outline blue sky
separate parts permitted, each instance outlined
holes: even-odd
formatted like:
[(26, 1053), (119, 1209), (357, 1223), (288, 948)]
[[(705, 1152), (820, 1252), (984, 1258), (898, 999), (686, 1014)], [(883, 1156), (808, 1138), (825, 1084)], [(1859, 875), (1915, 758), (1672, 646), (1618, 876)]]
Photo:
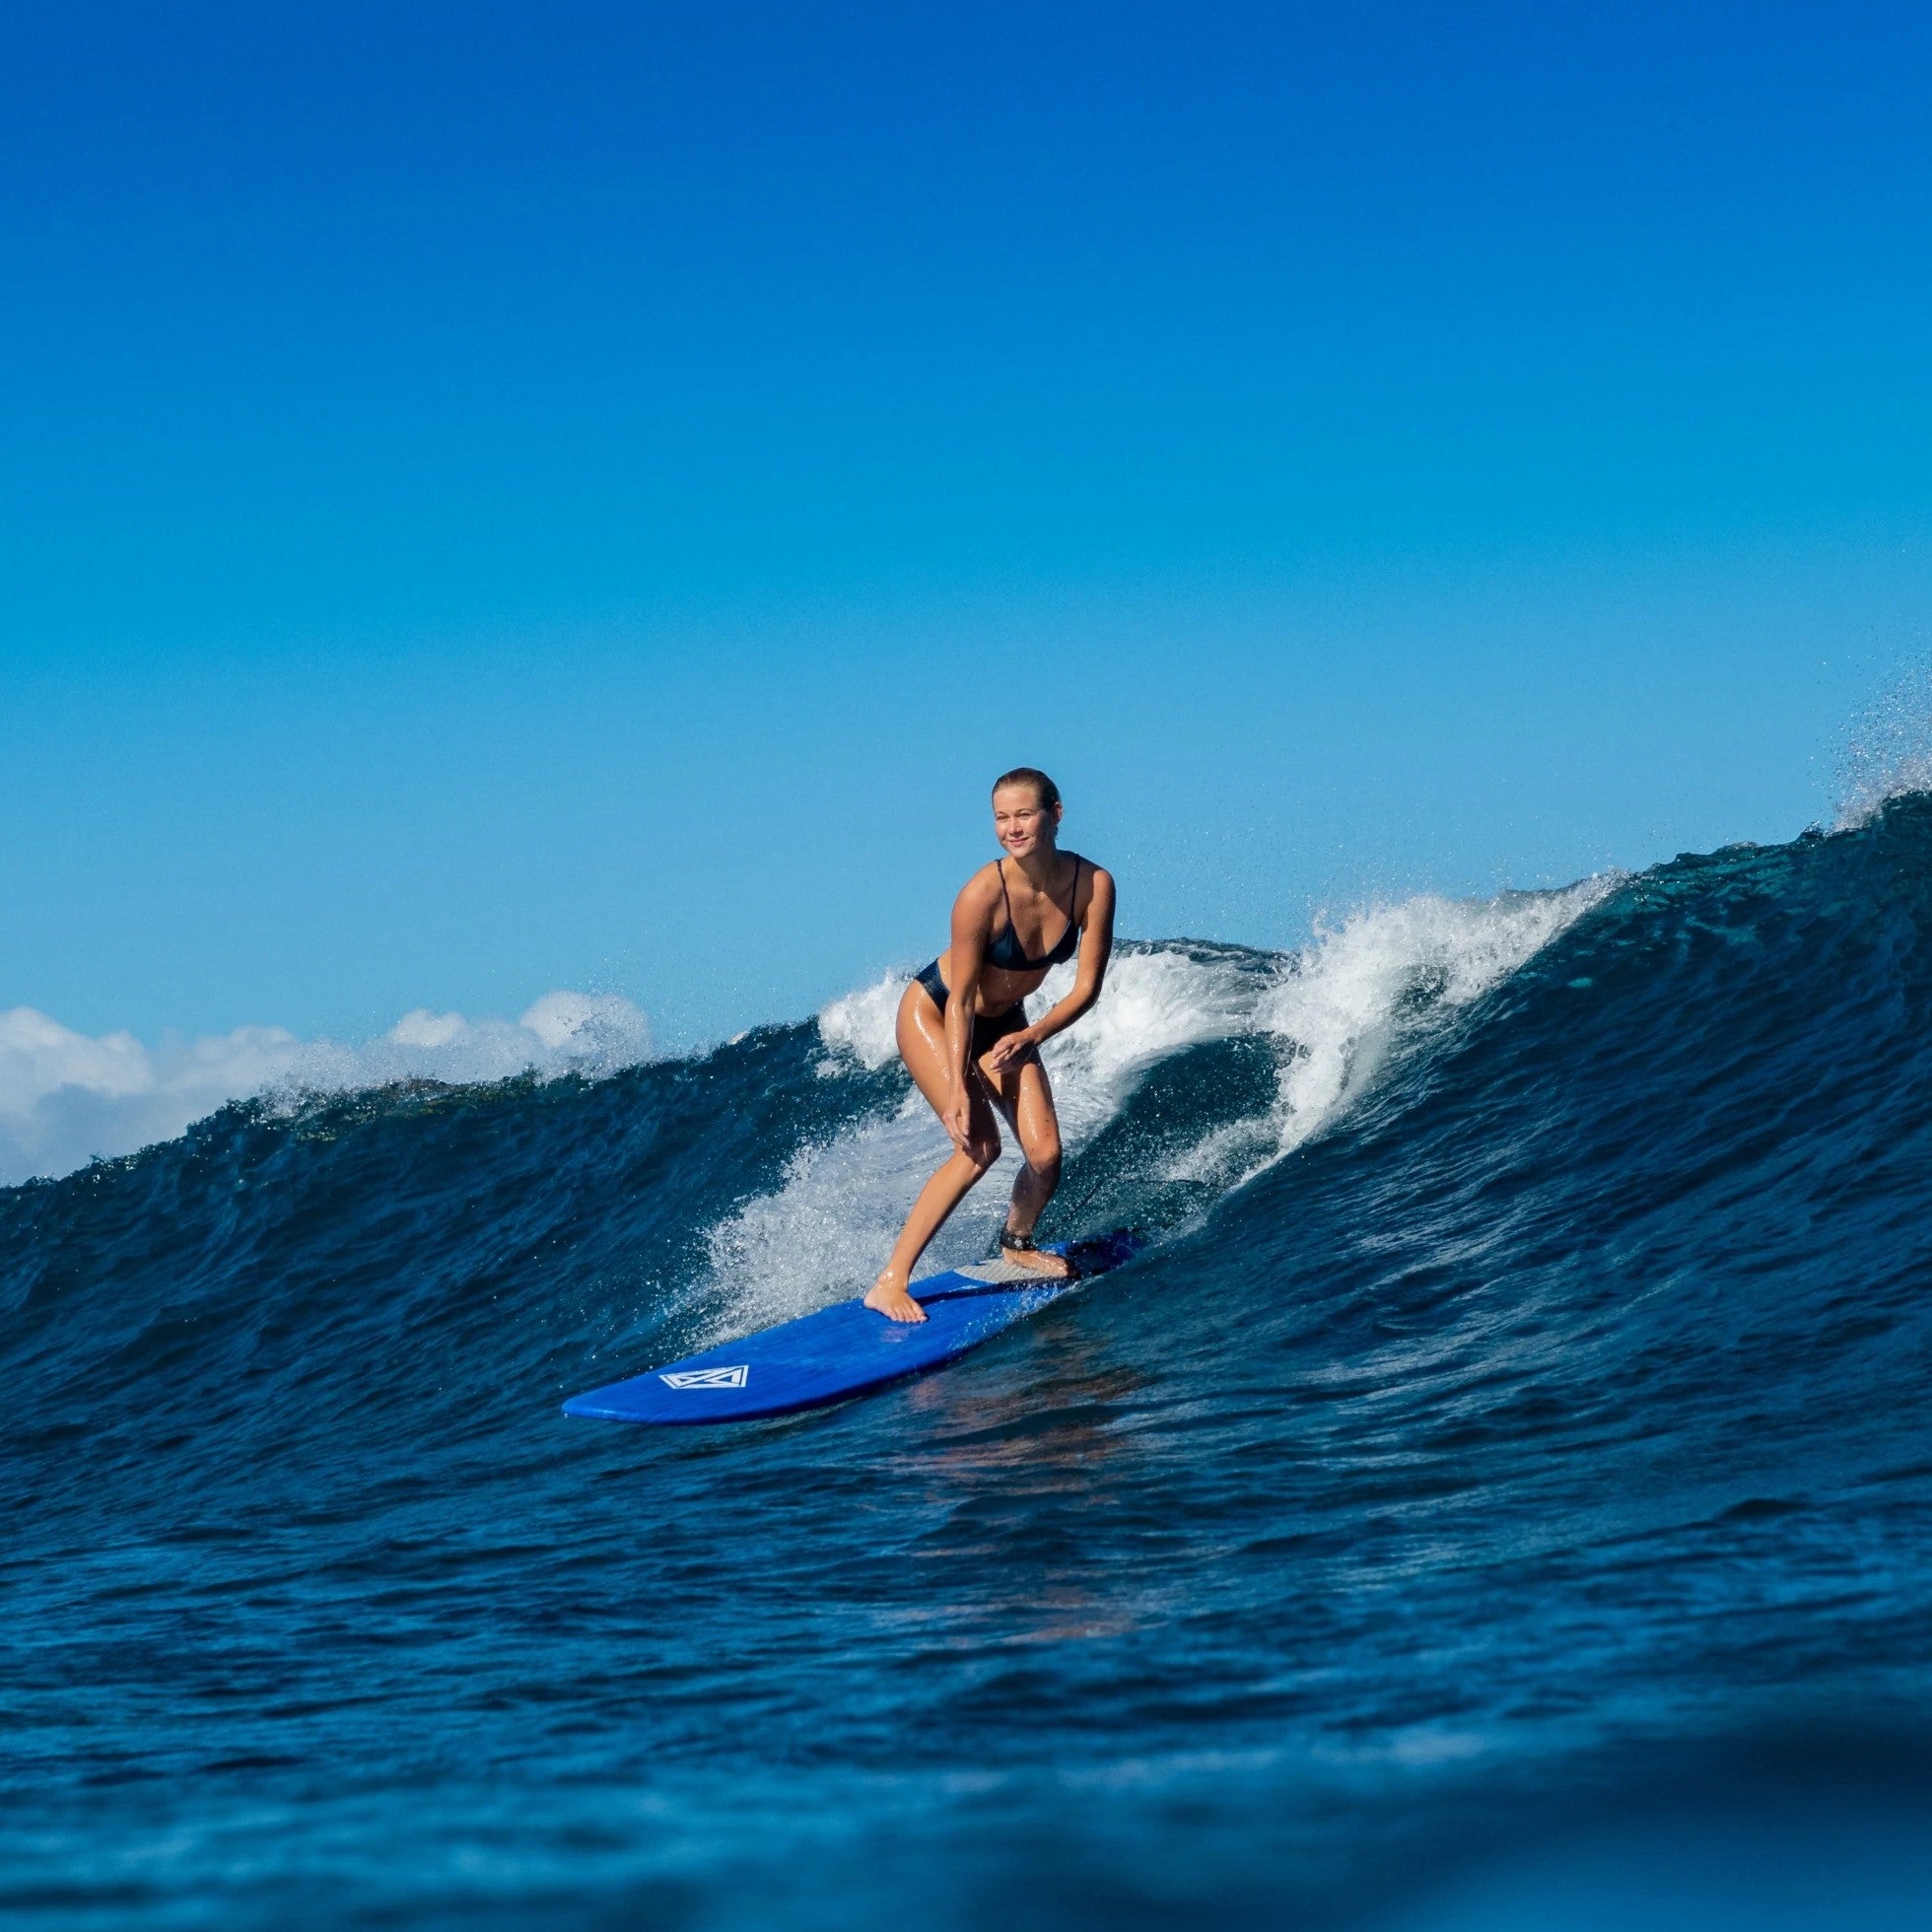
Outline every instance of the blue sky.
[(677, 1040), (792, 1013), (939, 943), (948, 895), (984, 849), (985, 779), (1021, 758), (1053, 768), (1074, 803), (1068, 834), (1120, 871), (1127, 931), (1284, 942), (1365, 895), (1545, 883), (1741, 837), (1783, 838), (1828, 809), (1833, 734), (1922, 639), (1932, 580), (1930, 17), (1920, 8), (1555, 6), (420, 8), (74, 7), (8, 24), (0, 55), (0, 1005), (34, 1003), (78, 1028), (376, 1030), (415, 1003), (513, 1011), (552, 985), (624, 991)]

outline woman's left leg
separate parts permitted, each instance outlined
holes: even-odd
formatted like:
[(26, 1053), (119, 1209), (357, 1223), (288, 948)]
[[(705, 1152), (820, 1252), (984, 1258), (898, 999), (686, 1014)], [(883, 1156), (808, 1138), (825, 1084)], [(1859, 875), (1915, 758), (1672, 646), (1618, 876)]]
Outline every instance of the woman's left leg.
[[(1015, 1182), (1005, 1226), (1013, 1234), (1029, 1237), (1059, 1184), (1062, 1162), (1062, 1143), (1051, 1086), (1037, 1053), (1029, 1053), (1020, 1062), (994, 1072), (981, 1060), (980, 1070), (993, 1099), (1012, 1129), (1025, 1162)], [(1070, 1272), (1064, 1257), (1034, 1251), (1001, 1249), (1007, 1258), (1047, 1276), (1062, 1276)]]

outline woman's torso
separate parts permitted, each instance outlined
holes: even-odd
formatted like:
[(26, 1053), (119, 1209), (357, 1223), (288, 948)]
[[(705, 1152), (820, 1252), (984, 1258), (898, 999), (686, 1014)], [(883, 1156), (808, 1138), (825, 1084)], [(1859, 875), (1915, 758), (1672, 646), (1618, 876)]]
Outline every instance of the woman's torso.
[[(1081, 920), (1091, 895), (1092, 864), (1077, 855), (1061, 855), (1072, 859), (1074, 868), (1059, 894), (1038, 895), (1029, 882), (1021, 885), (1018, 904), (1003, 862), (997, 862), (1001, 894), (995, 907), (982, 964), (975, 1012), (989, 1016), (1002, 1013), (1039, 989), (1053, 965), (1074, 956)], [(954, 984), (949, 947), (939, 954), (936, 963), (948, 989)]]

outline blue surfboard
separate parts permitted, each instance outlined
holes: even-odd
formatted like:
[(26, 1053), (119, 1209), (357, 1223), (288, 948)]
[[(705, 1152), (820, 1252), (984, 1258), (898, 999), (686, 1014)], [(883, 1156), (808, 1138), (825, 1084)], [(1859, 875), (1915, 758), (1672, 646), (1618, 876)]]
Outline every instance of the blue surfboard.
[(1135, 1234), (1122, 1230), (1078, 1242), (1047, 1245), (1073, 1265), (1070, 1277), (1045, 1279), (1003, 1260), (942, 1273), (911, 1284), (910, 1292), (929, 1313), (924, 1324), (891, 1323), (854, 1298), (654, 1370), (572, 1398), (563, 1405), (566, 1414), (644, 1423), (687, 1424), (734, 1421), (779, 1414), (855, 1397), (901, 1378), (936, 1369), (1094, 1276), (1130, 1260), (1144, 1245)]

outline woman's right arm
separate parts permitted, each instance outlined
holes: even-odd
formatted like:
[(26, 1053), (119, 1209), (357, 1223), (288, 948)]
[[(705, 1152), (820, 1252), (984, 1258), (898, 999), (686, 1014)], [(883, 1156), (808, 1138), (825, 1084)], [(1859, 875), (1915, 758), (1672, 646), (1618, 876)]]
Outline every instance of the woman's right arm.
[(988, 885), (983, 875), (976, 875), (958, 895), (952, 912), (948, 957), (949, 983), (945, 1013), (947, 1099), (940, 1118), (955, 1144), (965, 1149), (969, 1136), (970, 1110), (969, 1067), (971, 1038), (992, 914)]

